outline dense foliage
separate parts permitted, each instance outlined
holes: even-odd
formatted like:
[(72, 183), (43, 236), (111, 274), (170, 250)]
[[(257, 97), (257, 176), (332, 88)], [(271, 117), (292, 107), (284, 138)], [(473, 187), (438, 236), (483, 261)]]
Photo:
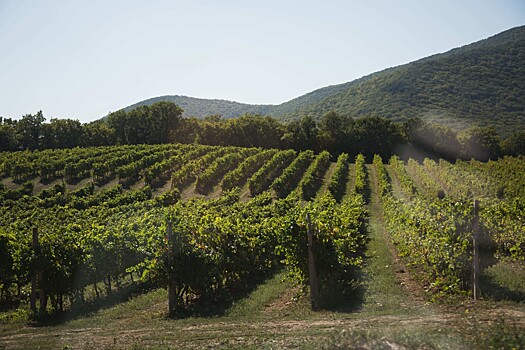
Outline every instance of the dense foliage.
[(358, 154), (355, 159), (355, 171), (354, 178), (355, 176), (354, 191), (359, 194), (365, 195), (367, 187), (367, 173), (365, 165), (365, 158), (362, 154)]
[(227, 172), (235, 170), (241, 161), (255, 153), (261, 152), (257, 149), (243, 149), (241, 151), (227, 154), (214, 160), (207, 168), (197, 175), (196, 189), (199, 193), (206, 194), (216, 185), (220, 182), (223, 177)]
[[(35, 115), (27, 115), (18, 120), (0, 119), (0, 151), (28, 150), (124, 144), (155, 144), (172, 142), (221, 146), (251, 147), (322, 151), (327, 149), (334, 158), (344, 152), (353, 157), (360, 153), (371, 158), (375, 153), (387, 158), (399, 152), (406, 153), (409, 144), (428, 153), (448, 159), (494, 159), (505, 154), (523, 154), (525, 134), (518, 132), (504, 140), (500, 139), (495, 128), (472, 127), (459, 133), (448, 127), (423, 121), (417, 118), (410, 118), (403, 124), (379, 117), (354, 118), (342, 113), (330, 112), (316, 118), (305, 116), (286, 124), (268, 116), (244, 115), (235, 119), (225, 119), (219, 116), (212, 116), (202, 119), (180, 117), (181, 109), (170, 102), (163, 102), (127, 112), (123, 110), (112, 113), (104, 120), (82, 125), (77, 121), (52, 119), (48, 124), (40, 111)], [(44, 130), (55, 130), (54, 142), (48, 142)], [(54, 124), (69, 125), (69, 129)], [(48, 170), (53, 175), (53, 167)], [(106, 169), (101, 166), (100, 173)]]
[(251, 196), (254, 196), (261, 193), (280, 175), (284, 168), (288, 166), (296, 157), (296, 152), (292, 150), (284, 150), (277, 153), (256, 172), (252, 177), (248, 179), (248, 186)]
[(525, 168), (525, 162), (523, 158), (506, 157), (497, 161), (490, 161), (486, 163), (475, 161), (466, 162), (458, 160), (455, 165), (443, 160), (438, 163), (427, 159), (422, 166), (412, 162), (410, 167), (423, 188), (423, 193), (436, 194), (436, 188), (440, 188), (441, 197), (447, 196), (456, 201), (471, 202), (475, 199), (479, 201), (480, 211), (480, 220), (482, 231), (485, 241), (485, 249), (499, 258), (520, 261), (525, 260), (525, 237), (524, 233), (525, 223), (525, 179), (523, 175)]
[(274, 156), (277, 150), (271, 149), (253, 155), (247, 158), (235, 169), (227, 173), (224, 177), (221, 183), (223, 190), (229, 190), (235, 187), (241, 187), (246, 181), (249, 178), (257, 171), (261, 168), (264, 163), (269, 159)]

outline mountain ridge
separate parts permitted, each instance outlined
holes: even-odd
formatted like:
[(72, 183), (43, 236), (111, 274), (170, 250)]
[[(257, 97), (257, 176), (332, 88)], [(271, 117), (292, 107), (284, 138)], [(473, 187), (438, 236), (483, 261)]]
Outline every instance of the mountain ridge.
[(318, 118), (331, 110), (354, 117), (379, 116), (398, 121), (403, 121), (411, 117), (418, 117), (425, 120), (446, 125), (458, 130), (473, 125), (496, 126), (501, 134), (509, 134), (517, 128), (524, 129), (525, 121), (525, 26), (513, 28), (479, 41), (404, 64), (384, 69), (345, 83), (331, 85), (320, 88), (277, 105), (265, 104), (257, 105), (225, 100), (196, 98), (180, 95), (168, 95), (151, 98), (126, 107), (127, 110), (161, 101), (172, 101), (184, 109), (184, 116), (195, 116), (200, 118), (214, 114), (220, 114), (227, 118), (237, 117), (247, 113), (269, 115), (285, 121), (290, 121), (308, 115)]

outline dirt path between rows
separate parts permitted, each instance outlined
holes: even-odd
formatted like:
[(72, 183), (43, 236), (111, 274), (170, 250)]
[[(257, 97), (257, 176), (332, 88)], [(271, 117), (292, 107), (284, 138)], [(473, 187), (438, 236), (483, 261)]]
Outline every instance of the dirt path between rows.
[[(379, 195), (377, 175), (374, 166), (368, 166), (369, 178), (371, 190), (371, 199), (369, 207), (370, 217), (370, 221), (376, 220), (378, 223), (377, 229), (383, 243), (387, 246), (391, 256), (393, 266), (393, 270), (396, 274), (396, 278), (405, 291), (409, 302), (425, 303), (428, 299), (428, 297), (424, 295), (424, 291), (418, 283), (412, 278), (409, 270), (400, 258), (396, 249), (386, 230), (386, 225), (383, 216), (381, 206), (381, 199)], [(393, 187), (398, 185), (390, 173), (391, 182)], [(398, 186), (394, 192), (402, 193), (401, 192)]]

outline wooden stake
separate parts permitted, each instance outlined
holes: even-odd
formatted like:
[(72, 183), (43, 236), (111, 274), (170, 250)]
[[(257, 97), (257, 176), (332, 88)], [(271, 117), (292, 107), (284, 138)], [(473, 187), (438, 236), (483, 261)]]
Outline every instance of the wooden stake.
[(313, 310), (317, 310), (319, 303), (319, 290), (317, 274), (315, 262), (314, 247), (315, 239), (315, 235), (309, 212), (306, 215), (308, 238), (308, 256), (309, 278), (310, 285), (311, 307)]
[(42, 271), (38, 273), (39, 295), (40, 305), (40, 311), (45, 311), (47, 308), (47, 294), (45, 290), (43, 285), (43, 281), (44, 277), (43, 278), (43, 273)]
[[(31, 274), (31, 282), (30, 305), (30, 309), (35, 312), (36, 310), (37, 285), (37, 280), (38, 274), (36, 270), (36, 264), (34, 261), (33, 264)], [(32, 247), (35, 257), (39, 247), (39, 242), (38, 231), (36, 227), (33, 227), (32, 234)]]
[(173, 277), (172, 269), (174, 263), (176, 243), (176, 238), (173, 232), (172, 226), (172, 222), (168, 221), (167, 225), (168, 247), (168, 309), (169, 317), (174, 317), (177, 306), (177, 293), (175, 281)]
[(480, 236), (479, 227), (479, 201), (475, 199), (474, 204), (474, 209), (473, 232), (473, 270), (472, 268), (473, 273), (472, 277), (473, 291), (473, 299), (477, 300), (480, 294), (479, 285), (479, 234)]

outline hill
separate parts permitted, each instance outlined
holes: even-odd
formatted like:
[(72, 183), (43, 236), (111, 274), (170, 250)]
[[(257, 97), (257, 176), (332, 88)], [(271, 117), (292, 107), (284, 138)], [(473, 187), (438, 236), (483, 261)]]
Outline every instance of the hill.
[(239, 117), (240, 116), (247, 113), (252, 114), (260, 114), (264, 115), (271, 114), (273, 105), (257, 105), (245, 104), (231, 101), (216, 99), (206, 99), (183, 96), (175, 95), (168, 95), (166, 96), (154, 97), (134, 104), (124, 108), (127, 112), (141, 106), (147, 105), (151, 105), (157, 102), (164, 101), (172, 102), (178, 105), (184, 110), (183, 115), (185, 117), (189, 117), (193, 116), (201, 118), (211, 115), (219, 114), (227, 118)]
[(279, 105), (253, 105), (221, 100), (200, 99), (182, 96), (163, 96), (146, 100), (125, 108), (129, 110), (138, 106), (164, 100), (175, 102), (185, 110), (184, 115), (202, 117), (213, 114), (220, 114), (226, 117), (236, 117), (246, 113), (270, 115), (286, 120), (292, 120), (305, 115), (311, 115), (317, 118), (331, 110), (356, 117), (369, 116), (380, 116), (399, 121), (414, 117), (447, 125), (455, 129), (461, 129), (471, 125), (496, 126), (502, 134), (509, 134), (517, 129), (523, 129), (525, 124), (525, 26), (511, 29), (481, 41), (403, 65), (386, 69), (347, 83), (325, 87), (311, 92)]
[(354, 116), (381, 116), (400, 121), (412, 116), (448, 125), (455, 128), (461, 128), (474, 124), (485, 126), (494, 125), (506, 132), (510, 132), (525, 125), (525, 26), (512, 29), (476, 43), (416, 61), (408, 64), (378, 72), (349, 83), (333, 88), (334, 93), (329, 95), (317, 102), (279, 114), (286, 119), (292, 119), (304, 114), (321, 115), (331, 110)]

